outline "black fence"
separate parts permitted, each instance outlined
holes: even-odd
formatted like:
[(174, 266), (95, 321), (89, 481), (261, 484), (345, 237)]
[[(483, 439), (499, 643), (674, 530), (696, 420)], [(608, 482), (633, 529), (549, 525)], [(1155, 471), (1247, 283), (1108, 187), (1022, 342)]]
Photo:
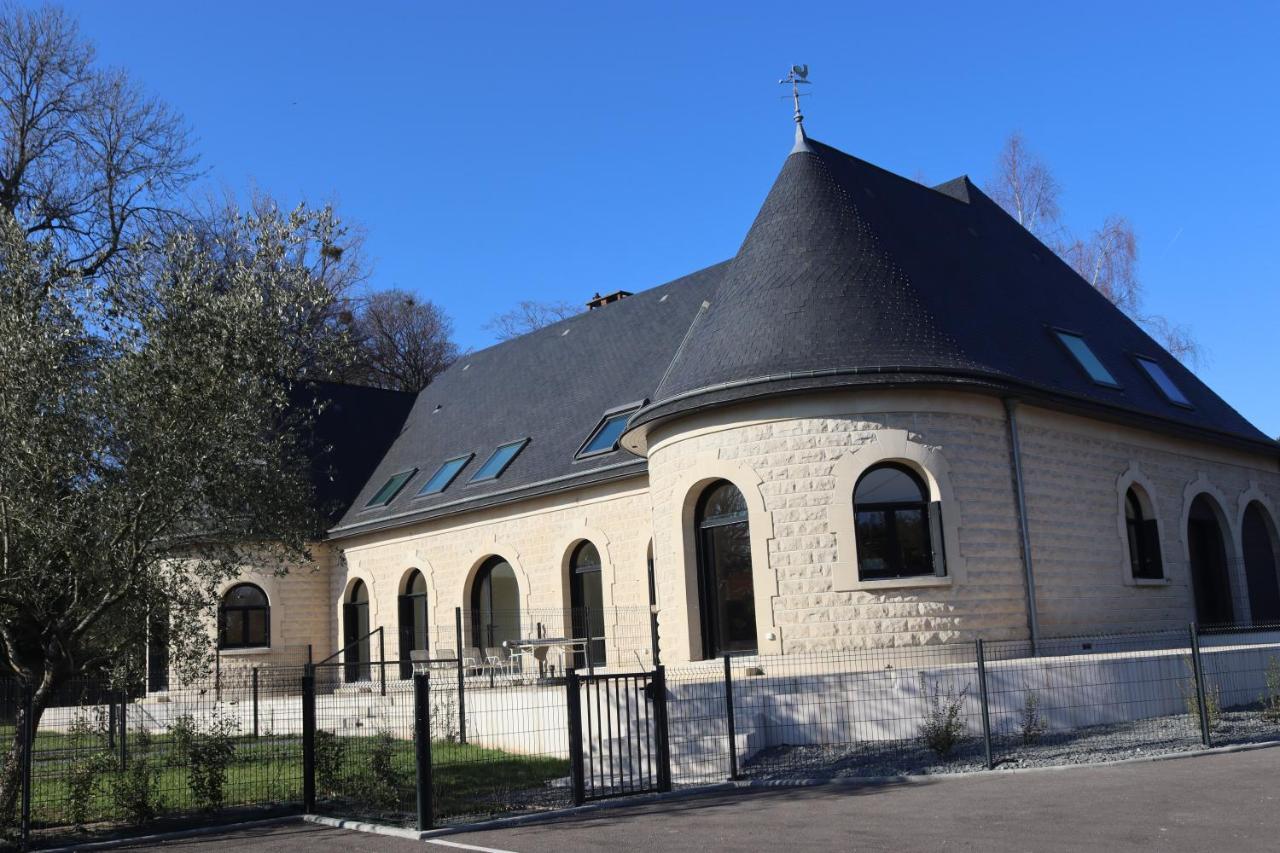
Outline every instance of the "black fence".
[(75, 832), (79, 841), (118, 827), (301, 810), (423, 829), (568, 806), (590, 800), (739, 778), (812, 778), (891, 776), (1109, 760), (1220, 745), (1280, 739), (1280, 628), (1251, 626), (1202, 634), (1190, 631), (1053, 639), (1032, 650), (1027, 642), (1012, 641), (726, 658), (674, 667), (550, 670), (531, 657), (498, 671), (470, 659), (414, 656), (410, 680), (400, 678), (402, 661), (370, 661), (367, 678), (348, 680), (345, 661), (265, 668), (147, 696), (91, 681), (64, 685), (31, 733), (23, 729), (28, 695), (11, 681), (0, 681), (0, 733), (24, 782), (12, 812), (2, 815), (9, 835), (32, 840)]

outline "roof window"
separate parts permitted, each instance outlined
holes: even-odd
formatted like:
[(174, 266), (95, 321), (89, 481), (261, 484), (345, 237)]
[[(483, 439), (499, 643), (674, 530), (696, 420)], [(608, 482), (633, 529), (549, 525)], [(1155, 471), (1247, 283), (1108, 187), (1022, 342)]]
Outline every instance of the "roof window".
[(1054, 328), (1054, 334), (1086, 373), (1095, 383), (1106, 386), (1116, 388), (1121, 387), (1113, 375), (1096, 355), (1082, 336), (1074, 333)]
[(1168, 401), (1176, 405), (1192, 409), (1191, 403), (1179, 387), (1173, 381), (1159, 363), (1152, 359), (1141, 356), (1134, 356), (1135, 360)]
[(483, 464), (472, 476), (468, 482), (473, 483), (490, 480), (497, 479), (521, 451), (528, 442), (529, 438), (522, 439), (501, 445), (493, 452)]
[(474, 453), (448, 460), (442, 464), (423, 486), (417, 494), (418, 497), (436, 494), (444, 491), (473, 457)]
[(386, 505), (390, 503), (417, 471), (418, 469), (414, 468), (394, 475), (379, 489), (366, 505), (366, 508)]
[(596, 426), (576, 455), (577, 459), (611, 452), (617, 449), (619, 439), (625, 430), (628, 419), (639, 407), (633, 404), (622, 411), (607, 412), (602, 419)]

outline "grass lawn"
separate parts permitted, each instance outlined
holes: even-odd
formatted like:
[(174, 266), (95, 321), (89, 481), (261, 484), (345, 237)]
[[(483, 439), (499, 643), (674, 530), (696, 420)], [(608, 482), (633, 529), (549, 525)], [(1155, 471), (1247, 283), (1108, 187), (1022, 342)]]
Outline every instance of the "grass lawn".
[[(416, 808), (414, 743), (379, 735), (330, 737), (317, 738), (317, 791), (322, 810), (402, 821), (412, 817)], [(433, 797), (437, 815), (486, 814), (512, 810), (548, 788), (548, 782), (569, 775), (566, 759), (522, 756), (482, 747), (441, 741), (433, 743)], [(71, 823), (72, 773), (96, 756), (110, 766), (95, 776), (87, 800), (87, 823), (127, 821), (129, 816), (118, 807), (113, 793), (126, 776), (116, 769), (105, 736), (78, 737), (42, 731), (37, 740), (32, 789), (32, 823), (38, 827), (61, 827)], [(224, 806), (301, 804), (303, 784), (302, 738), (298, 736), (235, 737), (235, 751), (226, 771)], [(158, 815), (199, 811), (191, 786), (191, 771), (170, 737), (163, 734), (141, 739), (132, 736), (127, 746), (131, 763), (146, 759), (153, 768)]]

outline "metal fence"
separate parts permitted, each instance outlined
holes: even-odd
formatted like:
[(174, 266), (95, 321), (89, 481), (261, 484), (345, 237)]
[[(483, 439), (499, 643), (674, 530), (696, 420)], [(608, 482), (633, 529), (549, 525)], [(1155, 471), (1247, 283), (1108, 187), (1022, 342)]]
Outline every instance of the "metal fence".
[(922, 774), (1106, 760), (1209, 746), (1280, 739), (1280, 626), (1042, 640), (1034, 654), (1027, 642), (983, 642), (768, 656), (741, 656), (670, 667), (555, 668), (534, 657), (493, 667), (456, 653), (448, 658), (414, 655), (411, 680), (399, 679), (401, 660), (370, 661), (367, 679), (348, 680), (344, 660), (252, 670), (232, 684), (223, 679), (153, 694), (120, 692), (105, 682), (83, 681), (63, 686), (30, 737), (18, 726), (27, 695), (11, 681), (0, 680), (0, 737), (17, 749), (28, 781), (14, 813), (3, 816), (16, 834), (98, 829), (246, 810), (303, 810), (423, 828), (556, 808), (597, 798), (740, 778), (820, 778)]

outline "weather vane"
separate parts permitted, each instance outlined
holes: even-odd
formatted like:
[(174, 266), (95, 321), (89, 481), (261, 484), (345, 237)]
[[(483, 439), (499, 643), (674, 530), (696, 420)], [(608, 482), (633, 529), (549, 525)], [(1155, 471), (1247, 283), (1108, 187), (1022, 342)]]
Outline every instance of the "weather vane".
[(778, 82), (783, 85), (790, 84), (792, 88), (792, 95), (794, 103), (794, 119), (797, 125), (802, 125), (804, 117), (801, 112), (800, 103), (801, 94), (798, 87), (803, 84), (807, 85), (811, 83), (808, 79), (808, 64), (804, 65), (793, 65), (787, 75)]

